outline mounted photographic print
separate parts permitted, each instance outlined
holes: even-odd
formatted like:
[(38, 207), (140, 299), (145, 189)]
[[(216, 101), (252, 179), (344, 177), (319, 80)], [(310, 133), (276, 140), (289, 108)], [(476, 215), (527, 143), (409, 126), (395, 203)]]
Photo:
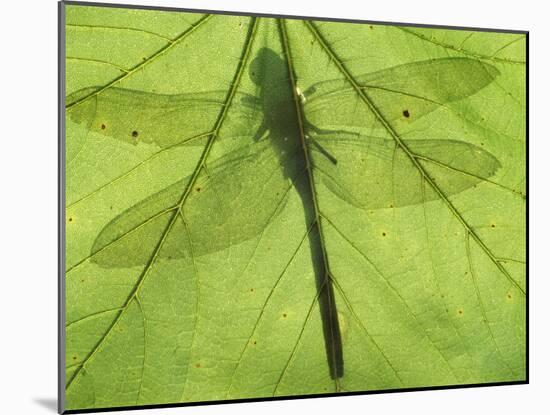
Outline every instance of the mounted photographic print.
[(316, 396), (527, 382), (526, 178), (527, 174), (527, 32), (349, 21), (60, 2), (60, 247), (60, 411), (79, 411)]

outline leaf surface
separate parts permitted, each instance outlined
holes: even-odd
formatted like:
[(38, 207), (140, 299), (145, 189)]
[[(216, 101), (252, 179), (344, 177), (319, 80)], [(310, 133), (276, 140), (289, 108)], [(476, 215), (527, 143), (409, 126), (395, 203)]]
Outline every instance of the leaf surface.
[(416, 28), (91, 7), (70, 5), (67, 9), (66, 319), (67, 403), (74, 409), (513, 381), (525, 380), (525, 282), (525, 35)]

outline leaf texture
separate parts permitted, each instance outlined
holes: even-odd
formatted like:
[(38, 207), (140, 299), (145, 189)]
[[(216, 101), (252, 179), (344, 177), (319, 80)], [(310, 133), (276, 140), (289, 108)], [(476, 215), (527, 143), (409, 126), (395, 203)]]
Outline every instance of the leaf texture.
[(66, 236), (66, 361), (68, 409), (77, 409), (497, 382), (521, 381), (526, 378), (525, 115), (525, 35), (444, 29), (432, 29), (67, 5), (66, 118)]

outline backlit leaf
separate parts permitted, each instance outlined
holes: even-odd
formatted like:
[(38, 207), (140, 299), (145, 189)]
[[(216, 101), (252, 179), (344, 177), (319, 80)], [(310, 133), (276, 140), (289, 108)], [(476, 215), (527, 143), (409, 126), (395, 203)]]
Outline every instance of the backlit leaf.
[(418, 28), (68, 5), (66, 9), (66, 161), (66, 320), (67, 408), (78, 409), (482, 383), (521, 381), (526, 378), (525, 161), (525, 34)]

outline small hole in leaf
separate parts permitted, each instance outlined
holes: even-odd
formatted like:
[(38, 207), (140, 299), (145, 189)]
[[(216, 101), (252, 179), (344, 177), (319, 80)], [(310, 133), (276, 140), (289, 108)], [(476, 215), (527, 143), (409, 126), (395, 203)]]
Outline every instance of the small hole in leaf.
[(410, 116), (410, 113), (406, 108), (403, 112), (403, 116), (407, 118), (411, 117)]
[(384, 236), (385, 238), (386, 234), (385, 232), (384, 232), (382, 232), (382, 236)]
[(510, 300), (512, 297), (513, 296), (509, 293), (508, 292), (507, 296)]
[(199, 192), (203, 189), (201, 187), (197, 187), (196, 190), (198, 192)]
[(139, 134), (138, 131), (134, 130), (133, 132), (132, 130), (132, 137), (137, 138)]
[(104, 130), (106, 129), (106, 125), (105, 124), (101, 124), (101, 129)]
[(256, 345), (257, 343), (257, 341), (253, 341), (253, 344)]
[(70, 216), (68, 219), (69, 222), (72, 222), (73, 220), (72, 216), (71, 218)]
[(495, 228), (496, 225), (495, 224), (491, 224), (491, 227), (494, 228)]
[(252, 288), (251, 287), (250, 292), (254, 292), (254, 288)]
[(287, 316), (286, 312), (285, 314), (284, 312), (282, 316), (284, 317), (282, 318), (284, 318), (288, 317)]
[(461, 315), (463, 314), (463, 310), (458, 310), (458, 314)]

